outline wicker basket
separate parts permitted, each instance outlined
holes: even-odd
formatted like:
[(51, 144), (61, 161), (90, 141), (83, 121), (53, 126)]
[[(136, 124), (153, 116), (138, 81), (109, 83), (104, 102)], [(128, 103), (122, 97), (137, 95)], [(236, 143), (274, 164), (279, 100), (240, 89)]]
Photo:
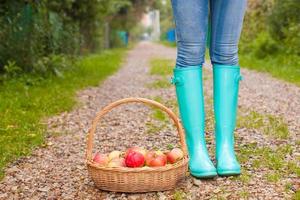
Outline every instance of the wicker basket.
[[(186, 147), (184, 134), (181, 123), (176, 115), (169, 109), (160, 103), (150, 100), (142, 98), (125, 98), (112, 103), (103, 108), (96, 116), (89, 131), (87, 141), (87, 148), (86, 161), (89, 174), (97, 187), (103, 190), (119, 192), (140, 192), (161, 191), (173, 189), (181, 178), (185, 178), (188, 167), (188, 157)], [(131, 168), (123, 167), (115, 168), (103, 167), (95, 165), (92, 161), (92, 154), (94, 135), (97, 124), (103, 115), (104, 115), (114, 108), (122, 104), (133, 103), (133, 102), (145, 104), (156, 107), (167, 113), (168, 115), (173, 121), (177, 129), (182, 149), (184, 154), (184, 158), (172, 165), (168, 165), (163, 167)]]

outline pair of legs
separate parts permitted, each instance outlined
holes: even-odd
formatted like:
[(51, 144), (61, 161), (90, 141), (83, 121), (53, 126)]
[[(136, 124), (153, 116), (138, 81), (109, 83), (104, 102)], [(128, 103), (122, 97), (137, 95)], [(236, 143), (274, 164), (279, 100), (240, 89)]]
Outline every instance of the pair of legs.
[[(197, 177), (211, 177), (217, 175), (234, 175), (240, 173), (240, 166), (236, 159), (234, 152), (234, 139), (233, 132), (235, 127), (238, 89), (239, 81), (241, 77), (238, 62), (238, 43), (242, 26), (244, 13), (246, 6), (246, 0), (172, 0), (172, 4), (176, 26), (177, 44), (178, 51), (176, 65), (174, 72), (173, 82), (176, 86), (176, 92), (181, 116), (185, 130), (190, 159), (189, 167), (192, 174)], [(205, 57), (207, 30), (208, 25), (211, 29), (210, 46), (210, 55), (213, 66), (214, 84), (214, 101), (215, 119), (216, 151), (217, 169), (215, 168), (208, 155), (206, 147), (204, 129), (204, 103), (202, 83), (202, 67)]]

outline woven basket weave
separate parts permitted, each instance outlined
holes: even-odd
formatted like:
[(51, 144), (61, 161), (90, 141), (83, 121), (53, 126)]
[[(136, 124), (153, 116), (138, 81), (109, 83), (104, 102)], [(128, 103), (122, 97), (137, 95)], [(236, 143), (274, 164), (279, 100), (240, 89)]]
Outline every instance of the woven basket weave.
[[(181, 123), (176, 115), (169, 109), (160, 103), (144, 98), (126, 98), (114, 102), (106, 106), (98, 113), (93, 121), (87, 137), (87, 146), (86, 159), (88, 172), (97, 187), (103, 190), (119, 192), (140, 192), (161, 191), (173, 189), (180, 180), (185, 177), (188, 167), (188, 158), (184, 134)], [(124, 167), (114, 168), (97, 166), (92, 161), (92, 154), (94, 135), (97, 124), (104, 115), (114, 108), (120, 105), (134, 102), (137, 103), (143, 103), (158, 108), (167, 113), (170, 118), (172, 119), (177, 129), (180, 140), (182, 150), (184, 154), (184, 158), (174, 164), (161, 167), (130, 168)]]

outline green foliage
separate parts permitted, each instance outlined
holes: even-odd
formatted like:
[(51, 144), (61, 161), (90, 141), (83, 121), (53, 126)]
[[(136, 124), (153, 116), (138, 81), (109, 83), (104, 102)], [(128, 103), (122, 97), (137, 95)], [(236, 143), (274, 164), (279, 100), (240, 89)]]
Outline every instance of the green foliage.
[(19, 75), (22, 71), (22, 69), (18, 66), (17, 66), (15, 61), (8, 61), (6, 65), (4, 67), (5, 75), (9, 77), (15, 77)]
[(53, 54), (46, 57), (43, 57), (36, 62), (33, 66), (33, 72), (36, 74), (43, 75), (41, 76), (45, 77), (49, 75), (55, 75), (61, 77), (63, 77), (63, 75), (62, 71), (69, 70), (73, 66), (74, 60), (66, 57), (67, 56), (57, 55)]
[(286, 32), (289, 27), (299, 23), (300, 21), (299, 11), (300, 9), (300, 5), (298, 0), (285, 0), (284, 2), (279, 0), (275, 0), (275, 2), (271, 12), (268, 18), (268, 22), (270, 25), (270, 31), (273, 37), (279, 40), (285, 39), (286, 37)]
[(285, 44), (288, 44), (286, 45), (285, 46), (286, 50), (285, 48), (286, 53), (291, 54), (297, 55), (300, 56), (300, 47), (299, 49), (300, 43), (300, 21), (299, 23), (291, 24), (285, 31), (286, 38), (284, 40)]
[(272, 0), (249, 0), (247, 13), (245, 17), (242, 36), (240, 42), (240, 64), (244, 67), (270, 73), (274, 76), (293, 83), (300, 84), (300, 38), (300, 15), (298, 14), (300, 7), (299, 0), (286, 0), (288, 1)]
[(277, 53), (279, 49), (279, 44), (276, 43), (270, 36), (267, 32), (260, 32), (262, 33), (258, 34), (256, 38), (250, 45), (251, 50), (256, 58), (261, 59), (265, 58), (269, 55), (273, 55)]
[[(289, 0), (285, 1), (275, 0), (276, 1), (270, 0), (249, 0), (248, 9), (246, 13), (241, 41), (241, 50), (245, 49), (249, 50), (249, 46), (253, 41), (257, 43), (261, 42), (261, 45), (256, 45), (257, 48), (264, 47), (263, 43), (267, 43), (267, 46), (270, 41), (272, 45), (276, 44), (283, 47), (280, 51), (287, 53), (299, 54), (299, 37), (300, 27), (299, 23), (300, 21), (300, 17), (298, 13), (300, 6), (298, 0)], [(271, 54), (275, 54), (272, 51)], [(258, 39), (258, 41), (254, 40)], [(257, 49), (253, 49), (254, 51)]]
[[(143, 0), (91, 0), (87, 1), (75, 0), (62, 1), (58, 0), (25, 1), (9, 0), (2, 0), (0, 8), (0, 74), (8, 71), (3, 67), (10, 65), (8, 62), (14, 63), (21, 68), (21, 72), (35, 73), (39, 71), (44, 72), (46, 67), (50, 74), (58, 68), (50, 69), (52, 65), (53, 55), (77, 55), (81, 53), (93, 52), (104, 48), (107, 41), (110, 41), (110, 47), (119, 47), (121, 43), (115, 33), (119, 30), (130, 31), (137, 23), (147, 6), (151, 5), (154, 2)], [(40, 65), (43, 69), (37, 69)], [(49, 62), (46, 57), (49, 57)]]
[(47, 10), (44, 3), (24, 3), (7, 3), (7, 9), (0, 17), (1, 24), (0, 25), (1, 30), (0, 33), (0, 69), (10, 61), (14, 62), (21, 67), (24, 72), (33, 72), (33, 65), (42, 57), (48, 56), (50, 54), (56, 54), (60, 53), (69, 54), (76, 54), (79, 48), (79, 44), (76, 40), (78, 32), (72, 25), (64, 24), (61, 18), (55, 13)]
[(267, 30), (267, 25), (266, 27), (267, 18), (272, 8), (272, 0), (249, 0), (248, 3), (247, 9), (244, 21), (243, 31), (242, 35), (241, 40), (242, 45), (240, 45), (242, 49), (250, 43), (256, 38), (259, 33), (268, 31)]
[[(76, 102), (74, 97), (77, 90), (88, 86), (95, 86), (106, 77), (116, 71), (119, 67), (124, 56), (124, 50), (120, 50), (106, 51), (100, 54), (90, 55), (79, 59), (70, 70), (63, 72), (61, 77), (55, 76), (48, 76), (45, 78), (41, 78), (40, 75), (32, 74), (24, 74), (13, 79), (4, 80), (2, 85), (0, 85), (0, 164), (0, 178), (3, 174), (3, 169), (7, 163), (21, 156), (28, 155), (33, 148), (43, 143), (45, 135), (45, 125), (42, 124), (41, 120), (64, 111), (68, 111), (74, 106)], [(44, 61), (57, 64), (65, 62), (61, 60), (68, 58), (53, 57), (51, 61)], [(14, 63), (10, 63), (7, 67), (12, 74), (16, 67)], [(69, 68), (71, 66), (64, 66)]]

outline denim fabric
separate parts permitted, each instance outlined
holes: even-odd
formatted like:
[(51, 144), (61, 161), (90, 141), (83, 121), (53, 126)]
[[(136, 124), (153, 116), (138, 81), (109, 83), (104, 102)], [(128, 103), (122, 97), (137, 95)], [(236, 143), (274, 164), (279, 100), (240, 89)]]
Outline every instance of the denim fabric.
[[(210, 56), (213, 64), (230, 65), (238, 65), (238, 44), (242, 26), (247, 0), (172, 0), (172, 5), (176, 27), (177, 45), (177, 57), (176, 66), (179, 67), (202, 66), (205, 58), (206, 42), (208, 21), (210, 21), (211, 32), (210, 45)], [(210, 14), (211, 19), (208, 20)]]

